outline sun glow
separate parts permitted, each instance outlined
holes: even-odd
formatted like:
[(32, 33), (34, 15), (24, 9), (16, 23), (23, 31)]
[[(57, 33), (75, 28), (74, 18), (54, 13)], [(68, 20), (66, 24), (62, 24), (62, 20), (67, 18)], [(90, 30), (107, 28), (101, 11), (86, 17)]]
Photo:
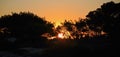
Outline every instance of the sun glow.
[[(50, 33), (46, 33), (41, 36), (45, 37), (50, 40), (55, 39), (78, 39), (90, 37), (91, 38), (98, 35), (108, 35), (103, 31), (99, 32), (101, 33), (96, 33), (95, 31), (89, 30), (84, 32), (80, 30), (79, 30), (74, 26), (72, 26), (72, 31), (67, 30), (67, 27), (63, 26), (57, 26), (59, 27), (53, 28), (53, 30), (54, 34), (52, 36)], [(88, 29), (89, 29), (89, 28), (88, 27)]]
[(61, 23), (62, 22), (56, 22), (54, 25), (56, 29), (58, 26), (62, 26)]
[(63, 39), (64, 38), (64, 34), (63, 33), (59, 33), (58, 36), (58, 38)]

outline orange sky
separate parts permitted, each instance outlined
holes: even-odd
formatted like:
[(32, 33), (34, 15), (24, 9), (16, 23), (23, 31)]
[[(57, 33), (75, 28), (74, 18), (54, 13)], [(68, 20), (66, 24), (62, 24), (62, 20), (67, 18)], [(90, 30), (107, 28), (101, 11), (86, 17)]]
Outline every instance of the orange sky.
[[(27, 12), (25, 11), (29, 12), (28, 11), (33, 13), (41, 17), (45, 17), (46, 19), (47, 20), (53, 22), (55, 22), (57, 25), (64, 21), (65, 19), (68, 20), (77, 20), (79, 18), (85, 18), (86, 15), (89, 11), (94, 10), (104, 3), (106, 2), (113, 1), (111, 0), (0, 0), (0, 16), (7, 14), (10, 14), (12, 12), (22, 12), (20, 11), (25, 12), (23, 11)], [(112, 0), (115, 2), (120, 2), (120, 0)]]

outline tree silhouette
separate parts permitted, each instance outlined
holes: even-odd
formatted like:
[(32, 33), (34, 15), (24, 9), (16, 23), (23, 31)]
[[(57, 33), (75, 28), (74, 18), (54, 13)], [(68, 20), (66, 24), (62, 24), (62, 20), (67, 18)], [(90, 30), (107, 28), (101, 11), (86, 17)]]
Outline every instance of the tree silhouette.
[(72, 31), (73, 30), (72, 27), (74, 24), (72, 21), (68, 21), (66, 19), (64, 23), (61, 24), (66, 27), (67, 27), (68, 32), (69, 31)]
[(75, 26), (76, 26), (78, 30), (84, 30), (84, 26), (85, 28), (87, 26), (86, 19), (81, 19), (77, 22), (76, 22)]
[(12, 13), (12, 15), (5, 15), (0, 18), (0, 29), (1, 29), (0, 33), (1, 31), (0, 35), (1, 33), (0, 37), (5, 38), (12, 38), (13, 37), (17, 39), (15, 40), (19, 40), (16, 42), (27, 42), (28, 41), (32, 42), (39, 41), (36, 39), (41, 39), (41, 35), (44, 33), (50, 33), (52, 30), (53, 24), (49, 22), (48, 23), (45, 19), (38, 17), (39, 16), (32, 14), (34, 13), (26, 12), (22, 12), (18, 13)]
[[(108, 37), (107, 41), (109, 38), (110, 42), (108, 43), (112, 43), (109, 45), (112, 45), (110, 50), (114, 50), (115, 53), (119, 47), (120, 48), (119, 46), (118, 48), (119, 43), (118, 45), (119, 41), (118, 38), (120, 38), (119, 34), (120, 36), (119, 32), (120, 34), (120, 3), (115, 3), (111, 1), (112, 2), (105, 3), (101, 6), (102, 7), (97, 9), (97, 10), (89, 12), (89, 14), (85, 17), (87, 17), (87, 21), (86, 21), (89, 26), (89, 28), (96, 31), (96, 30), (100, 30), (98, 31), (102, 30), (107, 33)], [(99, 26), (100, 29), (98, 29)]]
[(120, 23), (119, 15), (120, 17), (120, 3), (115, 3), (111, 1), (112, 2), (105, 3), (101, 6), (102, 7), (97, 9), (97, 10), (89, 12), (87, 16), (86, 15), (87, 19), (87, 24), (89, 25), (90, 29), (97, 31), (103, 30), (109, 34), (109, 35), (114, 36), (116, 35), (117, 37), (117, 35), (120, 31), (119, 32), (120, 26), (119, 22)]

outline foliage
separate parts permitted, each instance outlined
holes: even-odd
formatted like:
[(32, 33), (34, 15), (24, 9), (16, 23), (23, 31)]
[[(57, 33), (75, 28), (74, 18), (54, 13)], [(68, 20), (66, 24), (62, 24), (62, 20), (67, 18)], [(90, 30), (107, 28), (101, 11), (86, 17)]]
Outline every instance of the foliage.
[(120, 32), (119, 30), (120, 28), (120, 3), (115, 3), (111, 1), (112, 2), (105, 3), (100, 7), (102, 8), (97, 8), (96, 10), (89, 12), (87, 16), (86, 15), (87, 19), (87, 24), (88, 24), (90, 29), (97, 31), (102, 30), (106, 32), (111, 35), (115, 35)]
[(72, 31), (72, 29), (73, 31), (72, 26), (74, 26), (74, 23), (72, 21), (68, 21), (66, 19), (64, 23), (61, 24), (66, 27), (67, 27), (68, 32), (69, 31)]
[(4, 40), (5, 40), (5, 38), (9, 39), (10, 38), (15, 38), (17, 42), (24, 42), (22, 43), (30, 41), (31, 42), (35, 42), (40, 39), (42, 34), (44, 33), (48, 33), (52, 32), (52, 30), (53, 24), (49, 22), (48, 23), (45, 19), (38, 17), (39, 16), (32, 14), (34, 13), (26, 12), (22, 12), (18, 13), (12, 13), (11, 15), (7, 15), (1, 16), (0, 21), (0, 31), (1, 29), (0, 34), (0, 38)]

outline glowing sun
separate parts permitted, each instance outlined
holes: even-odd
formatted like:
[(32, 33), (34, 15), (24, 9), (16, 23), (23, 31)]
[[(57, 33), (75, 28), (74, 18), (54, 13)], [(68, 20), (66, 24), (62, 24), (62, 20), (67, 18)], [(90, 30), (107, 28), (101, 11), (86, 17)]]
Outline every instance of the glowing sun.
[(58, 39), (59, 38), (63, 39), (64, 37), (63, 33), (59, 33), (58, 35)]

